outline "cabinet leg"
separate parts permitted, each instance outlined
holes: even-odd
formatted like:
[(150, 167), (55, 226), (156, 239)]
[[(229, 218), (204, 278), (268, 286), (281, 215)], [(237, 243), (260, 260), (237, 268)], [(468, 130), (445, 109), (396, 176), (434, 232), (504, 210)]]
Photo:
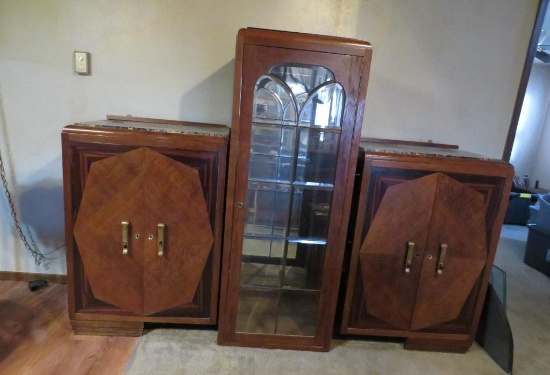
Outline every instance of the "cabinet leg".
[(102, 320), (94, 321), (72, 320), (70, 321), (76, 335), (92, 335), (115, 336), (141, 336), (143, 333), (144, 322), (107, 321), (100, 321)]
[(411, 338), (407, 338), (405, 342), (404, 348), (408, 350), (429, 351), (440, 352), (463, 353), (467, 352), (471, 345), (471, 341), (459, 340), (437, 339)]

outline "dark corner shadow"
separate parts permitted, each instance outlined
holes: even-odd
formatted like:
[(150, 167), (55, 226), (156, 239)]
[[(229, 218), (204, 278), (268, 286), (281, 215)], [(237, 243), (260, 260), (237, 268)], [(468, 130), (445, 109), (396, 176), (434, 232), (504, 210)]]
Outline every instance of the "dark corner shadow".
[[(406, 339), (402, 337), (393, 337), (371, 336), (359, 336), (346, 334), (334, 333), (329, 352), (336, 348), (351, 342), (351, 341), (364, 342), (373, 344), (377, 343), (386, 344), (397, 344), (404, 345)], [(375, 349), (373, 346), (373, 350), (379, 350)]]
[(50, 249), (42, 252), (44, 253), (50, 251), (62, 245), (64, 241), (64, 224), (63, 191), (62, 182), (52, 179), (46, 179), (30, 186), (19, 186), (19, 220), (22, 226), (23, 233), (27, 234), (26, 226), (29, 226), (33, 232), (39, 247), (41, 243)]
[(200, 83), (183, 94), (180, 101), (180, 108), (179, 119), (186, 121), (203, 122), (229, 125), (231, 120), (231, 114), (233, 94), (234, 58), (211, 75), (207, 77)]

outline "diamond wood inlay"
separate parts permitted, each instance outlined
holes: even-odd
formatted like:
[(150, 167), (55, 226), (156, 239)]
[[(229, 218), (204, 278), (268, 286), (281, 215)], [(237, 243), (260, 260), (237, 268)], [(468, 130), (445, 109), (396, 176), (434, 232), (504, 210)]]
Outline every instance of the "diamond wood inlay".
[[(457, 317), (483, 269), (487, 255), (487, 245), (485, 233), (485, 206), (483, 194), (441, 173), (436, 173), (388, 187), (360, 250), (361, 271), (364, 288), (366, 308), (369, 314), (400, 329), (418, 330), (453, 320)], [(410, 273), (404, 270), (408, 241), (416, 243)], [(436, 272), (442, 242), (449, 246), (442, 275)]]
[[(110, 157), (93, 163), (88, 176), (76, 222), (74, 233), (86, 272), (95, 297), (106, 302), (140, 315), (149, 315), (191, 302), (194, 296), (212, 247), (213, 237), (208, 211), (198, 173), (193, 169), (147, 148), (141, 148), (136, 150)], [(128, 255), (122, 254), (122, 220), (130, 223)], [(165, 224), (164, 256), (158, 256), (157, 223)]]

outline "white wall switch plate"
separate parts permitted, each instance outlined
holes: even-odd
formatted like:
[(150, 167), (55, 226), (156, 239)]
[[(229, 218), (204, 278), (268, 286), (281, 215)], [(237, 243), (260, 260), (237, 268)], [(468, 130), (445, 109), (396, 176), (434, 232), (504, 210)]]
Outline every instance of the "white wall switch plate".
[(90, 73), (90, 54), (87, 52), (74, 51), (74, 67), (75, 73), (82, 75), (89, 75)]

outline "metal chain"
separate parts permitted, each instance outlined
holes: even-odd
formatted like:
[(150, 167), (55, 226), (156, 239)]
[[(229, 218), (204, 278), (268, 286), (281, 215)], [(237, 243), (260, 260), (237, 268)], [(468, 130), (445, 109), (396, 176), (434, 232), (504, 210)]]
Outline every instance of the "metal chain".
[(48, 259), (40, 252), (33, 240), (34, 248), (30, 245), (22, 230), (19, 220), (18, 220), (13, 201), (10, 193), (8, 188), (8, 184), (5, 171), (3, 160), (1, 153), (0, 154), (0, 175), (9, 207), (10, 207), (11, 215), (13, 219), (21, 240), (27, 250), (31, 252), (35, 260), (35, 264), (39, 266), (43, 262)]

